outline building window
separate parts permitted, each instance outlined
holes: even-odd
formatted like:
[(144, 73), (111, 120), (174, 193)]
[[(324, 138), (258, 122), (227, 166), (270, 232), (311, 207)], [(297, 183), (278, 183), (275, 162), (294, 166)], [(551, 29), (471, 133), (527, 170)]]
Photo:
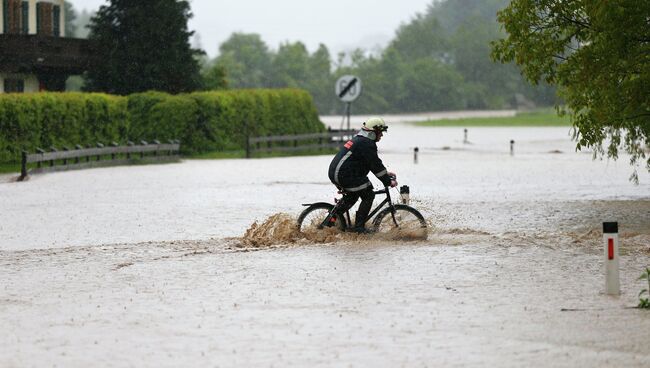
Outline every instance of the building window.
[(48, 36), (52, 36), (53, 26), (53, 10), (53, 6), (51, 3), (39, 2), (37, 5), (37, 34), (42, 35)]
[(9, 93), (24, 92), (24, 79), (8, 78), (4, 80), (4, 92)]
[(22, 25), (22, 32), (20, 33), (27, 34), (29, 33), (29, 5), (28, 1), (23, 1), (22, 4), (22, 17), (21, 21)]
[(22, 0), (3, 0), (3, 28), (4, 33), (13, 34), (17, 34), (22, 32), (22, 26), (21, 28), (22, 18), (22, 6), (23, 8)]
[(42, 3), (36, 3), (36, 22), (37, 34), (41, 34), (42, 32)]
[(56, 5), (55, 4), (52, 8), (52, 14), (53, 20), (52, 18), (53, 31), (53, 35), (56, 37), (60, 37), (60, 6)]
[(2, 1), (3, 11), (3, 33), (8, 33), (9, 27), (9, 5), (8, 0), (1, 0), (0, 1)]

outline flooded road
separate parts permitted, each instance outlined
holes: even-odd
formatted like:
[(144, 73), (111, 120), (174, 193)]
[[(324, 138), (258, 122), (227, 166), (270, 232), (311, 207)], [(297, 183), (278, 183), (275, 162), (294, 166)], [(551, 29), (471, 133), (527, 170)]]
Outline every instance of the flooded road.
[[(3, 250), (13, 250), (173, 240), (194, 240), (240, 236), (255, 221), (261, 221), (276, 213), (282, 212), (297, 216), (303, 202), (332, 201), (336, 193), (326, 174), (331, 156), (240, 160), (188, 160), (178, 164), (118, 167), (36, 175), (25, 183), (0, 183), (0, 237)], [(462, 129), (413, 127), (406, 125), (397, 127), (379, 143), (381, 156), (388, 168), (397, 173), (399, 182), (410, 186), (414, 203), (436, 226), (463, 227), (496, 233), (529, 228), (548, 231), (540, 226), (548, 219), (567, 220), (561, 226), (596, 228), (607, 219), (608, 207), (599, 205), (599, 201), (634, 201), (650, 199), (650, 174), (640, 170), (640, 185), (634, 185), (627, 180), (632, 171), (624, 155), (617, 162), (593, 161), (590, 153), (575, 153), (567, 128), (486, 128), (470, 130), (470, 144), (462, 144)], [(647, 228), (648, 208), (632, 206), (631, 211), (620, 214), (638, 226)], [(509, 140), (515, 138), (517, 143), (515, 156), (509, 154)], [(413, 164), (413, 149), (417, 145), (420, 149), (418, 164)], [(592, 212), (591, 204), (601, 209)]]
[[(632, 308), (644, 283), (635, 279), (650, 262), (650, 175), (641, 169), (638, 187), (627, 181), (632, 171), (623, 155), (618, 162), (593, 161), (589, 153), (575, 153), (567, 128), (470, 128), (469, 144), (463, 143), (463, 128), (426, 128), (397, 123), (379, 144), (382, 159), (411, 190), (412, 203), (432, 226), (426, 240), (400, 241), (345, 234), (316, 240), (290, 234), (286, 226), (302, 209), (301, 203), (332, 200), (336, 192), (325, 176), (330, 156), (214, 161), (188, 160), (177, 164), (106, 168), (35, 176), (25, 183), (0, 183), (0, 326), (0, 366), (205, 366), (514, 366), (650, 366), (650, 313)], [(602, 221), (619, 221), (621, 234), (621, 297), (602, 295)], [(277, 235), (251, 232), (244, 236), (254, 222)], [(417, 165), (413, 161), (413, 147), (421, 149)], [(516, 140), (514, 156), (510, 155), (509, 140)]]
[(620, 298), (601, 295), (600, 250), (587, 248), (492, 244), (469, 236), (462, 237), (469, 244), (453, 245), (422, 242), (391, 244), (369, 240), (350, 243), (284, 246), (253, 252), (240, 252), (221, 241), (182, 242), (71, 248), (25, 252), (4, 252), (0, 255), (5, 283), (0, 301), (3, 330), (0, 357), (3, 366), (48, 365), (54, 362), (63, 366), (252, 366), (497, 366), (501, 367), (536, 366), (562, 367), (587, 366), (648, 367), (650, 354), (647, 342), (650, 318), (647, 311), (626, 308), (636, 304), (637, 278), (648, 254), (635, 252), (622, 257), (621, 276), (624, 293)]

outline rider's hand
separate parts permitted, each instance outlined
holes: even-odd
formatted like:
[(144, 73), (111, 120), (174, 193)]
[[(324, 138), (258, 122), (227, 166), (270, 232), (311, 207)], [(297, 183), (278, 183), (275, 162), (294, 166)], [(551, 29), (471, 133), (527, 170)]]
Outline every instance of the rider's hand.
[(390, 187), (394, 187), (393, 188), (397, 186), (398, 184), (396, 180), (391, 180)]
[(389, 172), (387, 174), (392, 178), (394, 179), (392, 180), (396, 180), (397, 176), (394, 172)]

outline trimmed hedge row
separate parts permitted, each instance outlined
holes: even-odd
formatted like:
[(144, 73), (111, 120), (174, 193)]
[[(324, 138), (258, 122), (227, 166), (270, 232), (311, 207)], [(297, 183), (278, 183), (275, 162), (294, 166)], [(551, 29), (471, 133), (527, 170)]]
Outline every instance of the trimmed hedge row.
[(324, 131), (311, 97), (306, 91), (291, 89), (271, 89), (204, 92), (175, 95), (157, 92), (138, 93), (124, 97), (92, 93), (58, 93), (0, 94), (0, 162), (18, 162), (22, 149), (32, 152), (38, 147), (46, 148), (103, 143), (116, 142), (180, 139), (182, 153), (187, 154), (215, 151), (244, 149), (247, 134), (253, 136), (308, 133)]

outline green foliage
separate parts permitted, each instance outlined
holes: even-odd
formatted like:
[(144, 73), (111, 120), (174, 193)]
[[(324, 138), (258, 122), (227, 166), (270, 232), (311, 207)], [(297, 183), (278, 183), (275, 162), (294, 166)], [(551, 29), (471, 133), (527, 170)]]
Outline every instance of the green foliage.
[(314, 97), (316, 105), (321, 114), (333, 114), (341, 112), (345, 106), (334, 95), (334, 82), (343, 74), (354, 74), (361, 78), (365, 90), (353, 106), (354, 113), (379, 113), (462, 109), (509, 108), (516, 107), (521, 100), (547, 106), (555, 102), (555, 90), (546, 83), (534, 88), (524, 80), (515, 66), (495, 63), (490, 59), (490, 42), (503, 36), (496, 19), (496, 11), (508, 4), (509, 0), (455, 0), (451, 1), (432, 1), (426, 12), (416, 15), (397, 29), (394, 38), (385, 49), (371, 52), (360, 48), (340, 55), (334, 64), (328, 49), (323, 44), (311, 55), (301, 42), (282, 43), (277, 51), (271, 50), (257, 34), (235, 33), (222, 45), (216, 63), (224, 68), (230, 88), (260, 88), (294, 87), (308, 90)]
[(271, 68), (271, 57), (268, 48), (259, 35), (255, 34), (233, 33), (220, 47), (220, 55), (216, 60), (216, 65), (220, 66), (226, 70), (228, 85), (233, 88), (261, 88), (270, 87), (269, 81)]
[(496, 117), (476, 118), (450, 119), (436, 120), (417, 123), (417, 125), (426, 126), (443, 127), (441, 126), (471, 127), (475, 126), (479, 127), (496, 126), (521, 126), (525, 127), (538, 126), (570, 126), (571, 124), (567, 116), (560, 117), (548, 108), (540, 111), (521, 113), (511, 117)]
[(51, 145), (61, 150), (64, 146), (73, 147), (77, 144), (94, 146), (98, 142), (106, 144), (111, 142), (144, 141), (180, 139), (183, 154), (195, 154), (204, 152), (245, 149), (246, 135), (272, 135), (319, 132), (325, 129), (320, 122), (311, 97), (306, 91), (291, 89), (199, 92), (175, 95), (158, 92), (137, 93), (125, 97), (102, 94), (70, 93), (0, 94), (0, 162), (18, 163), (22, 149), (32, 152), (38, 147), (48, 149)]
[(274, 82), (280, 86), (284, 86), (296, 88), (300, 83), (308, 78), (309, 68), (309, 54), (304, 44), (300, 42), (294, 43), (285, 43), (280, 46), (273, 60), (273, 71), (275, 75)]
[[(650, 309), (650, 268), (646, 267), (646, 269), (644, 273), (640, 276), (638, 280), (647, 280), (648, 284), (648, 288), (646, 289), (641, 290), (641, 291), (638, 296), (639, 298), (639, 303), (638, 307), (641, 308)], [(643, 298), (643, 295), (648, 295), (648, 297)]]
[(422, 14), (418, 14), (407, 24), (401, 25), (397, 31), (395, 39), (392, 41), (390, 46), (396, 50), (404, 59), (416, 60), (424, 58), (433, 59), (441, 59), (446, 57), (450, 47), (447, 36), (443, 31), (438, 18), (434, 16)]
[(171, 93), (190, 92), (200, 88), (201, 80), (197, 57), (202, 51), (191, 48), (189, 40), (193, 33), (187, 30), (187, 21), (192, 16), (188, 1), (174, 0), (151, 0), (143, 1), (121, 0), (111, 0), (109, 4), (102, 6), (91, 21), (89, 39), (93, 42), (95, 58), (88, 71), (85, 88), (90, 91), (98, 91), (122, 95), (150, 90), (157, 90)]
[[(595, 154), (617, 159), (620, 147), (631, 154), (631, 165), (635, 165), (647, 158), (646, 167), (650, 172), (650, 157), (643, 150), (650, 145), (650, 47), (650, 28), (647, 21), (650, 17), (650, 2), (629, 0), (595, 2), (586, 0), (567, 1), (551, 0), (532, 1), (522, 0), (513, 0), (508, 7), (499, 13), (498, 19), (504, 26), (509, 36), (493, 44), (493, 57), (503, 62), (515, 61), (527, 79), (534, 83), (544, 81), (558, 86), (560, 94), (565, 100), (573, 120), (578, 150), (587, 147), (594, 149)], [(636, 170), (631, 179), (637, 180)]]
[[(472, 22), (472, 20), (484, 20), (488, 19), (494, 21), (497, 11), (507, 6), (510, 0), (456, 0), (448, 1), (434, 1), (427, 10), (427, 14), (435, 14), (439, 21), (444, 31), (451, 35), (459, 29), (459, 28)], [(482, 35), (474, 35), (480, 37)]]
[(331, 73), (331, 66), (332, 62), (329, 51), (324, 44), (320, 44), (317, 50), (309, 56), (308, 65), (308, 76), (306, 80), (302, 81), (300, 88), (306, 89), (313, 97), (318, 111), (324, 113), (331, 113), (336, 101), (336, 97), (332, 90), (333, 86), (335, 82)]
[(273, 90), (246, 90), (199, 92), (174, 96), (156, 92), (151, 92), (129, 96), (129, 113), (131, 117), (131, 129), (128, 136), (133, 140), (158, 140), (180, 139), (183, 154), (192, 154), (214, 151), (236, 150), (245, 148), (246, 136), (293, 134), (323, 131), (324, 127), (320, 121), (311, 97), (307, 92), (293, 89), (275, 89)]
[(65, 1), (64, 4), (65, 19), (64, 30), (64, 37), (75, 37), (77, 30), (77, 26), (75, 22), (77, 17), (76, 10), (75, 12), (73, 5), (69, 1)]
[(203, 90), (220, 90), (228, 88), (228, 84), (227, 80), (226, 71), (223, 65), (218, 65), (217, 64), (208, 66), (202, 71), (203, 83)]
[(72, 147), (76, 144), (93, 145), (97, 142), (108, 142), (119, 139), (129, 129), (124, 98), (100, 94), (62, 93), (40, 93), (38, 94), (8, 94), (0, 96), (0, 162), (18, 162), (22, 150), (34, 151), (38, 147), (47, 148), (54, 146), (61, 148), (65, 146)]
[(463, 77), (453, 68), (434, 59), (428, 58), (422, 58), (413, 63), (406, 66), (405, 70), (406, 72), (402, 80), (403, 85), (409, 86), (400, 90), (400, 94), (398, 100), (401, 106), (408, 111), (454, 110), (461, 109), (465, 107), (462, 100), (462, 89)]

